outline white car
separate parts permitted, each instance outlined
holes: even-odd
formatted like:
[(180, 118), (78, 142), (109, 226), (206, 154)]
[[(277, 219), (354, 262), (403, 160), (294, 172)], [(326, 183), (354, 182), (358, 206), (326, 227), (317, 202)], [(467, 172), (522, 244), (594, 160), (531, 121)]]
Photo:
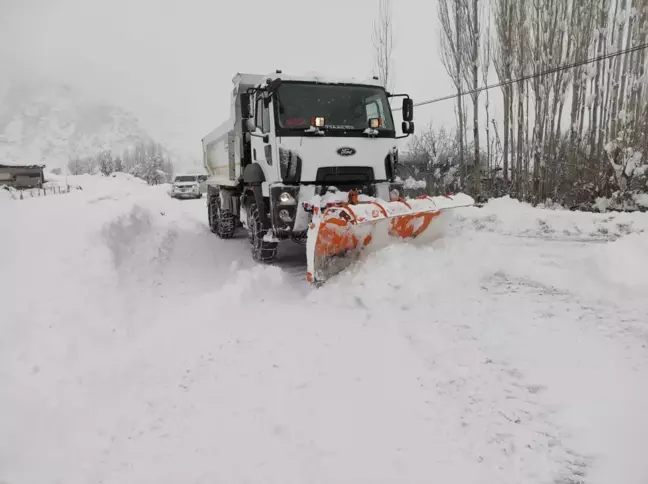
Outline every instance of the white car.
[(202, 194), (199, 185), (199, 175), (177, 175), (174, 179), (171, 190), (171, 197), (176, 198), (201, 198)]

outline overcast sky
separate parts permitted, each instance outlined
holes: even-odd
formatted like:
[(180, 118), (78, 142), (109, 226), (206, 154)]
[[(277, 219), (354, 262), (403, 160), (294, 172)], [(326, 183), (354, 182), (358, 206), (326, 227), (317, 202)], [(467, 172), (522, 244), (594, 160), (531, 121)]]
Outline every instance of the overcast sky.
[[(319, 72), (331, 76), (366, 77), (372, 75), (373, 57), (371, 34), (378, 7), (378, 0), (103, 0), (0, 0), (0, 65), (19, 66), (20, 71), (73, 83), (94, 96), (120, 105), (136, 113), (146, 128), (171, 130), (187, 149), (200, 153), (200, 138), (228, 117), (232, 76), (237, 72), (266, 73), (281, 69), (287, 73)], [(416, 101), (447, 94), (452, 88), (438, 55), (438, 25), (435, 0), (394, 0), (394, 14), (396, 91), (409, 93)], [(454, 123), (452, 102), (445, 102), (416, 110), (416, 125), (422, 126), (433, 120), (435, 126)]]

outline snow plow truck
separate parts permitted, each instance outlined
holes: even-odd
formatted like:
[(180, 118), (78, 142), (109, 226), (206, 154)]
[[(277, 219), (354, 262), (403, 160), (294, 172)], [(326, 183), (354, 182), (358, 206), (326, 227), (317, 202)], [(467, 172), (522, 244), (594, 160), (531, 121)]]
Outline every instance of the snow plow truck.
[[(207, 216), (211, 231), (223, 239), (232, 238), (238, 226), (246, 229), (254, 260), (267, 263), (275, 260), (280, 240), (290, 240), (306, 245), (308, 282), (318, 284), (342, 270), (369, 249), (383, 247), (398, 239), (432, 240), (440, 235), (444, 211), (457, 207), (472, 205), (474, 199), (464, 194), (430, 197), (404, 198), (403, 182), (397, 177), (398, 157), (397, 140), (414, 134), (413, 101), (408, 95), (387, 93), (376, 77), (366, 81), (289, 76), (278, 70), (270, 75), (238, 74), (234, 77), (229, 120), (202, 138), (204, 166), (210, 176), (207, 180)], [(397, 132), (390, 103), (392, 98), (402, 98), (402, 133)]]

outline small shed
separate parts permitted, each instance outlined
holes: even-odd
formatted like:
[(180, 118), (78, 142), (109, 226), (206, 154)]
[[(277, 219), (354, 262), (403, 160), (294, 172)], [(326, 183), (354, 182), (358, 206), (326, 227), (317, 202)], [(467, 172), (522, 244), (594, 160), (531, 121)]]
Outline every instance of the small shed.
[(41, 188), (44, 182), (44, 169), (45, 165), (31, 165), (9, 164), (0, 162), (0, 185), (7, 185), (17, 189), (28, 188)]

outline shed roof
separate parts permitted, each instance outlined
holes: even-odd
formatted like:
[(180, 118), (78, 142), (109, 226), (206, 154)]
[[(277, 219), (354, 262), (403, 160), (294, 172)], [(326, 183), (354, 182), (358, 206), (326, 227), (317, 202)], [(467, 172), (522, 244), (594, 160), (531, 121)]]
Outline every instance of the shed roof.
[(7, 162), (0, 162), (0, 168), (16, 168), (37, 169), (35, 168), (41, 169), (45, 168), (46, 165), (42, 164), (38, 165), (34, 164), (22, 164)]

